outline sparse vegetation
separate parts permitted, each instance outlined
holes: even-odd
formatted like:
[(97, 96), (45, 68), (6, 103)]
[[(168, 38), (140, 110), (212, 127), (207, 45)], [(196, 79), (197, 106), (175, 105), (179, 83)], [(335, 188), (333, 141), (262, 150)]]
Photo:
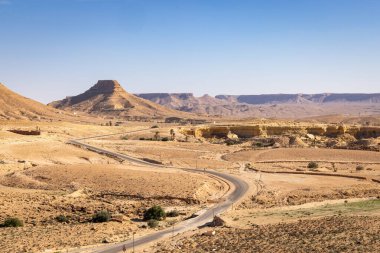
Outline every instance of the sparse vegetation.
[(312, 170), (315, 169), (317, 169), (319, 167), (318, 163), (314, 162), (309, 162), (307, 167)]
[(360, 165), (357, 165), (356, 167), (356, 171), (360, 171), (364, 170), (364, 166)]
[(22, 227), (24, 225), (23, 222), (23, 221), (16, 217), (9, 217), (8, 219), (7, 217), (2, 225), (2, 227)]
[(155, 220), (161, 220), (166, 218), (166, 214), (162, 207), (158, 206), (154, 206), (145, 211), (144, 215), (144, 219), (145, 221), (154, 219)]
[(153, 139), (157, 141), (160, 139), (160, 135), (159, 131), (156, 131), (154, 136)]
[(159, 128), (159, 126), (158, 125), (154, 125), (150, 128), (154, 129), (155, 128)]
[(165, 137), (161, 138), (161, 141), (165, 141), (163, 142), (169, 141), (169, 138), (168, 137)]
[(150, 219), (147, 223), (147, 224), (150, 228), (154, 228), (158, 227), (159, 223), (159, 221), (154, 219)]
[(55, 217), (55, 220), (60, 223), (65, 223), (69, 222), (69, 220), (67, 216), (61, 215), (59, 215)]
[(95, 214), (92, 219), (92, 222), (97, 223), (108, 222), (110, 220), (111, 216), (109, 212), (104, 210), (102, 211), (100, 211)]
[(170, 129), (170, 134), (172, 142), (173, 141), (175, 140), (175, 133), (174, 129)]
[(177, 210), (173, 210), (166, 213), (167, 218), (168, 217), (175, 217), (179, 216), (179, 212)]
[(121, 139), (124, 140), (128, 140), (130, 138), (127, 136), (122, 136)]

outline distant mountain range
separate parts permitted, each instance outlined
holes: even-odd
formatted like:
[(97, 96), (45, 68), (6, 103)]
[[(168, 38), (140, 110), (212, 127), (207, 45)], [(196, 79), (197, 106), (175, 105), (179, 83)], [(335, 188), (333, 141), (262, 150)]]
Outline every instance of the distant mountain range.
[(145, 93), (136, 95), (169, 108), (199, 114), (204, 114), (216, 116), (249, 117), (255, 117), (294, 118), (334, 114), (366, 115), (375, 114), (380, 114), (380, 93), (367, 94), (361, 93), (332, 93), (310, 94), (276, 94), (254, 95), (219, 95), (214, 97), (207, 95), (196, 97), (191, 93)]
[(261, 95), (219, 95), (214, 97), (207, 95), (197, 97), (190, 93), (149, 93), (133, 95), (125, 91), (116, 80), (100, 80), (84, 93), (53, 102), (47, 106), (31, 99), (26, 98), (10, 90), (0, 83), (0, 119), (25, 119), (38, 120), (63, 119), (74, 120), (91, 115), (102, 118), (129, 119), (168, 118), (166, 117), (194, 118), (198, 115), (203, 116), (241, 118), (300, 118), (333, 115), (357, 116), (380, 115), (380, 93), (368, 94), (336, 94), (332, 93), (314, 94), (283, 94)]
[(264, 104), (273, 104), (294, 103), (298, 104), (303, 103), (364, 103), (380, 103), (380, 93), (367, 94), (361, 93), (323, 93), (319, 94), (276, 94), (254, 95), (219, 95), (214, 98), (230, 101), (257, 105)]

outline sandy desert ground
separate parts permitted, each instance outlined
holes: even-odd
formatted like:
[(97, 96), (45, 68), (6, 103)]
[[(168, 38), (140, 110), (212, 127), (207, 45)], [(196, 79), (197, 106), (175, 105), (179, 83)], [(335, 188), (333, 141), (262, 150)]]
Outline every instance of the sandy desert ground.
[[(44, 123), (38, 124), (42, 131), (42, 136), (24, 136), (8, 132), (7, 129), (22, 128), (29, 129), (35, 127), (33, 123), (7, 122), (1, 126), (0, 169), (0, 199), (2, 210), (0, 218), (1, 223), (8, 217), (17, 217), (25, 223), (23, 228), (1, 228), (0, 252), (37, 252), (48, 249), (60, 249), (101, 243), (105, 240), (109, 242), (124, 240), (130, 237), (132, 231), (142, 234), (152, 232), (151, 229), (144, 229), (146, 222), (141, 222), (142, 212), (153, 205), (159, 205), (168, 210), (179, 210), (180, 216), (162, 222), (161, 227), (177, 222), (191, 215), (214, 199), (218, 199), (225, 191), (226, 184), (207, 176), (170, 169), (159, 171), (155, 168), (131, 165), (67, 144), (66, 141), (74, 136), (82, 137), (92, 135), (114, 134), (151, 127), (147, 125), (121, 127), (107, 127), (66, 123)], [(99, 224), (89, 222), (94, 214), (102, 210), (106, 210), (116, 217), (117, 221)], [(56, 222), (56, 216), (63, 215), (69, 218), (68, 224)]]
[[(212, 169), (232, 174), (245, 180), (250, 186), (249, 192), (227, 212), (220, 216), (226, 224), (223, 228), (205, 228), (159, 242), (152, 247), (148, 245), (137, 250), (148, 252), (229, 252), (237, 247), (242, 252), (291, 252), (296, 249), (303, 253), (312, 248), (316, 252), (338, 252), (355, 250), (359, 252), (376, 252), (378, 236), (380, 184), (374, 181), (380, 177), (380, 153), (372, 151), (331, 149), (307, 147), (273, 148), (254, 148), (249, 144), (226, 145), (223, 141), (200, 139), (183, 135), (178, 126), (151, 122), (141, 123), (136, 122), (111, 127), (91, 124), (58, 122), (32, 123), (8, 121), (0, 125), (0, 201), (3, 211), (0, 215), (0, 223), (8, 217), (17, 217), (24, 221), (24, 226), (19, 228), (0, 228), (1, 241), (0, 252), (39, 252), (49, 250), (64, 252), (91, 245), (118, 242), (130, 239), (133, 232), (140, 236), (154, 232), (141, 219), (144, 210), (154, 205), (160, 205), (166, 210), (179, 210), (180, 216), (160, 221), (159, 230), (187, 218), (196, 212), (210, 205), (222, 197), (228, 189), (226, 183), (201, 172)], [(163, 164), (165, 169), (131, 164), (67, 144), (69, 138), (99, 136), (84, 142), (104, 149)], [(25, 136), (11, 133), (6, 130), (17, 128), (33, 129), (39, 126), (43, 133), (39, 136)], [(107, 209), (114, 219), (106, 223), (92, 223), (91, 218), (96, 212)], [(60, 223), (55, 218), (61, 214), (69, 218), (68, 223)], [(176, 168), (198, 168), (200, 173), (185, 172)], [(318, 168), (311, 170), (307, 166), (310, 161), (318, 162)], [(216, 234), (210, 237), (201, 234), (214, 229)], [(171, 128), (175, 134), (175, 140), (171, 141)], [(142, 132), (126, 133), (140, 129), (146, 129)], [(364, 166), (360, 171), (356, 169), (358, 165)], [(159, 128), (151, 128), (155, 124)]]

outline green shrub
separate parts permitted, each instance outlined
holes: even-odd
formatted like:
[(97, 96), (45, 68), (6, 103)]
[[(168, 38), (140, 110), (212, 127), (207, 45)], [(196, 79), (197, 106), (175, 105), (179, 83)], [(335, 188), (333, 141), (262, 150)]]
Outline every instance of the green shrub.
[(157, 220), (153, 219), (152, 219), (147, 222), (149, 223), (147, 223), (150, 228), (154, 228), (158, 227), (159, 223)]
[(164, 137), (160, 140), (163, 141), (169, 141), (169, 138), (168, 137)]
[(364, 166), (360, 165), (357, 165), (356, 167), (356, 171), (359, 171), (364, 170)]
[(59, 216), (55, 217), (55, 220), (58, 222), (63, 223), (67, 223), (69, 221), (68, 217), (67, 217), (63, 215), (57, 215)]
[(97, 212), (94, 216), (93, 215), (92, 222), (97, 223), (108, 222), (110, 220), (111, 216), (109, 212), (107, 211), (101, 211)]
[(146, 221), (154, 219), (155, 220), (161, 220), (165, 218), (166, 216), (166, 214), (164, 210), (159, 206), (154, 206), (145, 211), (144, 216), (144, 220)]
[(314, 162), (309, 162), (307, 167), (310, 169), (314, 169), (318, 168), (318, 163)]
[(154, 129), (155, 128), (159, 128), (159, 126), (158, 125), (154, 125), (150, 128)]
[(175, 217), (179, 216), (179, 212), (177, 210), (173, 210), (166, 213), (167, 218), (168, 217)]
[(6, 218), (3, 224), (3, 227), (22, 227), (23, 225), (23, 220), (22, 222), (19, 218), (13, 217), (9, 217), (11, 218)]

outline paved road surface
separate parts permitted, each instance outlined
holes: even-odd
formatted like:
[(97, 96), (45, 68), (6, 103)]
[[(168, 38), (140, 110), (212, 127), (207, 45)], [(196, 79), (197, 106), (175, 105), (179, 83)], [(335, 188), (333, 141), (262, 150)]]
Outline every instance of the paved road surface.
[[(156, 232), (152, 234), (137, 238), (135, 238), (134, 243), (135, 247), (141, 246), (145, 244), (154, 242), (160, 239), (167, 238), (182, 232), (188, 231), (212, 222), (214, 215), (217, 215), (229, 209), (233, 203), (237, 202), (247, 192), (249, 187), (247, 183), (241, 179), (231, 175), (211, 170), (206, 170), (206, 173), (219, 177), (227, 181), (233, 186), (233, 190), (226, 196), (221, 203), (217, 204), (210, 209), (202, 210), (200, 215), (194, 218), (186, 220), (175, 225), (174, 227)], [(162, 168), (166, 168), (165, 166), (157, 164), (153, 164), (127, 155), (121, 154), (106, 150), (83, 143), (78, 140), (70, 140), (68, 143), (85, 148), (92, 151), (120, 159), (143, 165), (147, 165)], [(101, 253), (117, 253), (121, 252), (124, 245), (129, 252), (133, 247), (133, 240), (128, 241), (115, 244), (102, 245), (91, 249), (85, 249), (84, 252)], [(195, 169), (179, 168), (191, 172), (200, 173), (200, 170)], [(79, 140), (87, 139), (96, 137), (87, 137)], [(146, 131), (147, 129), (142, 130), (136, 130), (139, 131)], [(76, 252), (82, 252), (80, 250)]]

